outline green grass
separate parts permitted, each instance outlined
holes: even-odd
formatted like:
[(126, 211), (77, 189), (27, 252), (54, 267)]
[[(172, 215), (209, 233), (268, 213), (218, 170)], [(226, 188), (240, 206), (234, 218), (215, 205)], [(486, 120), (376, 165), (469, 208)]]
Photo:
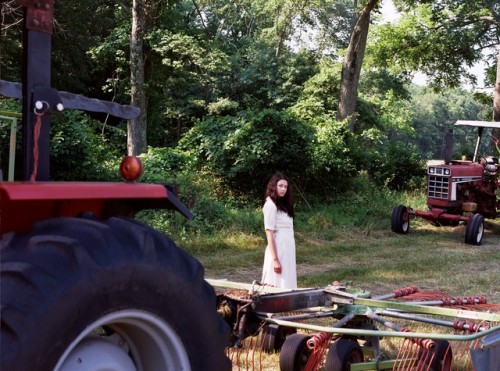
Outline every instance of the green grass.
[[(392, 208), (400, 203), (418, 209), (426, 209), (425, 192), (400, 193), (375, 187), (366, 182), (358, 182), (358, 188), (344, 194), (333, 197), (330, 204), (315, 204), (302, 198), (297, 206), (295, 229), (297, 252), (298, 284), (302, 287), (323, 287), (335, 280), (349, 282), (356, 288), (369, 290), (374, 294), (384, 294), (398, 288), (415, 284), (423, 289), (446, 291), (449, 295), (485, 296), (495, 302), (500, 302), (500, 220), (487, 220), (483, 246), (464, 245), (465, 226), (451, 227), (436, 227), (419, 218), (412, 218), (409, 235), (399, 235), (391, 232), (390, 223)], [(261, 209), (257, 206), (244, 207), (220, 201), (209, 202), (205, 196), (197, 197), (205, 201), (195, 208), (195, 219), (187, 222), (180, 216), (162, 212), (148, 212), (143, 214), (143, 220), (172, 237), (182, 247), (202, 262), (209, 278), (224, 278), (234, 281), (248, 283), (260, 279), (263, 259), (266, 244)]]
[[(476, 296), (483, 295), (495, 302), (500, 302), (500, 221), (488, 221), (482, 247), (463, 244), (465, 227), (435, 227), (423, 220), (413, 218), (409, 235), (399, 235), (390, 231), (390, 209), (375, 216), (367, 215), (365, 224), (361, 223), (360, 213), (349, 216), (349, 211), (338, 204), (313, 209), (298, 211), (295, 229), (296, 235), (298, 282), (300, 287), (323, 287), (335, 280), (350, 283), (353, 287), (367, 290), (377, 295), (387, 293), (397, 288), (414, 285), (427, 290), (441, 290), (453, 296)], [(178, 241), (181, 246), (202, 262), (205, 268), (207, 277), (247, 283), (260, 279), (262, 262), (266, 243), (264, 232), (241, 232), (229, 227), (208, 236), (200, 234)]]
[[(415, 285), (422, 291), (440, 291), (456, 297), (473, 296), (486, 296), (489, 303), (500, 303), (500, 223), (491, 224), (483, 241), (483, 246), (472, 246), (463, 244), (463, 228), (434, 227), (423, 221), (414, 221), (409, 235), (398, 235), (390, 232), (389, 215), (385, 221), (379, 221), (383, 227), (376, 229), (367, 226), (363, 228), (329, 225), (327, 231), (321, 223), (315, 228), (311, 224), (307, 230), (296, 229), (298, 283), (300, 287), (323, 287), (336, 280), (346, 283), (353, 288), (371, 292), (372, 296), (387, 294), (395, 289)], [(183, 245), (204, 264), (207, 277), (247, 283), (260, 279), (265, 243), (264, 234), (221, 233), (210, 239), (198, 238)], [(261, 355), (250, 347), (239, 358), (233, 359), (233, 370), (248, 369), (279, 370), (279, 353)], [(396, 357), (402, 343), (401, 339), (388, 337), (381, 341), (381, 350), (391, 359)], [(423, 332), (440, 332), (444, 329), (412, 323), (412, 331)], [(249, 355), (257, 358), (257, 367), (252, 363), (246, 368), (245, 363)], [(404, 326), (409, 325), (395, 318), (394, 322)], [(330, 326), (330, 322), (322, 324)]]
[[(355, 289), (369, 291), (374, 296), (386, 294), (395, 289), (410, 286), (419, 286), (421, 291), (441, 291), (454, 297), (475, 296), (486, 296), (490, 303), (500, 303), (500, 221), (487, 220), (487, 227), (482, 246), (471, 246), (464, 243), (465, 226), (451, 227), (436, 227), (421, 219), (412, 219), (410, 233), (406, 235), (399, 235), (392, 232), (390, 226), (391, 211), (395, 205), (402, 204), (421, 209), (425, 209), (425, 199), (422, 193), (403, 194), (370, 191), (338, 200), (331, 204), (308, 207), (299, 204), (295, 221), (298, 280), (299, 287), (323, 287), (335, 281), (340, 281)], [(198, 230), (191, 234), (187, 226), (180, 238), (175, 238), (179, 245), (201, 261), (205, 268), (206, 277), (248, 283), (261, 278), (261, 270), (266, 243), (261, 212), (259, 208), (240, 210), (231, 208), (229, 213), (234, 223), (227, 224), (217, 231), (208, 233)], [(263, 355), (256, 363), (260, 365), (254, 369), (277, 370), (279, 363), (279, 353)], [(382, 351), (394, 359), (400, 346), (400, 338), (383, 338)], [(241, 354), (239, 360), (233, 358), (233, 369), (243, 369), (248, 356), (261, 357), (250, 350)], [(424, 323), (419, 331), (442, 331), (442, 329), (428, 329)]]

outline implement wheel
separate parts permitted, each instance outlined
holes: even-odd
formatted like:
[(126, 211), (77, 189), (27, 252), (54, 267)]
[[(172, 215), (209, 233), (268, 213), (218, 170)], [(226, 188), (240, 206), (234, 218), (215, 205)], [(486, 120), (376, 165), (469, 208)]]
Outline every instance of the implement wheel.
[(410, 227), (410, 216), (406, 207), (402, 205), (398, 205), (393, 209), (391, 221), (391, 228), (393, 232), (401, 234), (408, 234)]
[(419, 353), (419, 358), (420, 362), (425, 364), (425, 366), (429, 366), (422, 369), (433, 371), (451, 371), (453, 364), (453, 357), (452, 350), (448, 341), (444, 340), (435, 340), (436, 344), (436, 348), (432, 355), (426, 354), (428, 351), (425, 352), (421, 350)]
[(465, 239), (465, 243), (472, 245), (477, 245), (475, 246), (481, 245), (484, 232), (484, 217), (480, 214), (474, 214), (471, 218), (466, 228)]
[(224, 353), (230, 329), (216, 312), (216, 298), (213, 288), (205, 282), (201, 264), (160, 233), (137, 222), (118, 218), (101, 221), (92, 219), (56, 218), (37, 223), (32, 232), (26, 235), (5, 234), (1, 242), (1, 370), (28, 370), (33, 369), (62, 371), (71, 370), (230, 370), (230, 362)]
[(297, 329), (273, 324), (268, 324), (263, 327), (262, 334), (263, 339), (262, 346), (262, 350), (269, 353), (274, 352), (279, 352), (283, 345), (287, 337), (292, 334), (296, 333), (296, 330)]
[(325, 368), (326, 371), (349, 371), (351, 368), (351, 364), (360, 363), (364, 361), (363, 353), (361, 348), (356, 340), (340, 338), (332, 344), (327, 354)]
[(307, 346), (307, 341), (312, 337), (307, 335), (303, 334), (296, 333), (289, 336), (284, 343), (282, 347), (279, 360), (280, 360), (280, 371), (299, 371), (304, 370), (307, 363), (311, 355), (311, 350)]

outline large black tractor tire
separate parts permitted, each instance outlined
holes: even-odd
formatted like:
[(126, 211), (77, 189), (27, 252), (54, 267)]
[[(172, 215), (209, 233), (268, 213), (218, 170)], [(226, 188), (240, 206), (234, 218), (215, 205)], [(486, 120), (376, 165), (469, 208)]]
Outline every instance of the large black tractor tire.
[(160, 233), (132, 220), (113, 218), (103, 221), (91, 219), (57, 218), (37, 223), (28, 235), (5, 234), (0, 242), (1, 264), (1, 370), (93, 370), (97, 369), (118, 370), (230, 370), (231, 364), (224, 352), (229, 338), (229, 328), (216, 311), (216, 297), (213, 289), (204, 279), (204, 271), (201, 264)]
[(480, 214), (474, 214), (467, 225), (465, 235), (465, 243), (468, 244), (477, 246), (481, 245), (484, 232), (484, 217)]
[(410, 218), (406, 207), (402, 205), (397, 205), (399, 206), (394, 207), (392, 214), (391, 221), (391, 228), (393, 232), (401, 234), (408, 234), (410, 227)]
[(351, 364), (364, 362), (364, 358), (362, 350), (357, 341), (350, 339), (340, 338), (332, 344), (327, 354), (325, 364), (325, 371), (349, 371), (351, 368)]

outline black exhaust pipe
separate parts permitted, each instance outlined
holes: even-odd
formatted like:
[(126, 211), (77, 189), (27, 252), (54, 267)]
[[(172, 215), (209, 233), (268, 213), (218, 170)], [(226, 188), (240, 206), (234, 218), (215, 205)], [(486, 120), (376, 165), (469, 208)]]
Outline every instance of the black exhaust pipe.
[(452, 162), (453, 144), (453, 130), (450, 129), (445, 135), (444, 159), (444, 160), (446, 164), (448, 164)]

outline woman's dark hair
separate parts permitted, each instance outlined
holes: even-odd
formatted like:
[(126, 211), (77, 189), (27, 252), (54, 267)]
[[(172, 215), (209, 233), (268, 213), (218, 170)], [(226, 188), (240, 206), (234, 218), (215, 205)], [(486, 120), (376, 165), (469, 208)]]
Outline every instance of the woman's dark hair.
[[(291, 187), (290, 181), (286, 175), (280, 172), (276, 172), (271, 178), (268, 183), (266, 189), (265, 196), (265, 200), (268, 196), (274, 202), (277, 207), (278, 211), (286, 212), (289, 216), (293, 218), (295, 216), (293, 204), (292, 200)], [(283, 197), (278, 197), (277, 189), (277, 185), (280, 180), (285, 180), (288, 182), (288, 186), (287, 191)]]

